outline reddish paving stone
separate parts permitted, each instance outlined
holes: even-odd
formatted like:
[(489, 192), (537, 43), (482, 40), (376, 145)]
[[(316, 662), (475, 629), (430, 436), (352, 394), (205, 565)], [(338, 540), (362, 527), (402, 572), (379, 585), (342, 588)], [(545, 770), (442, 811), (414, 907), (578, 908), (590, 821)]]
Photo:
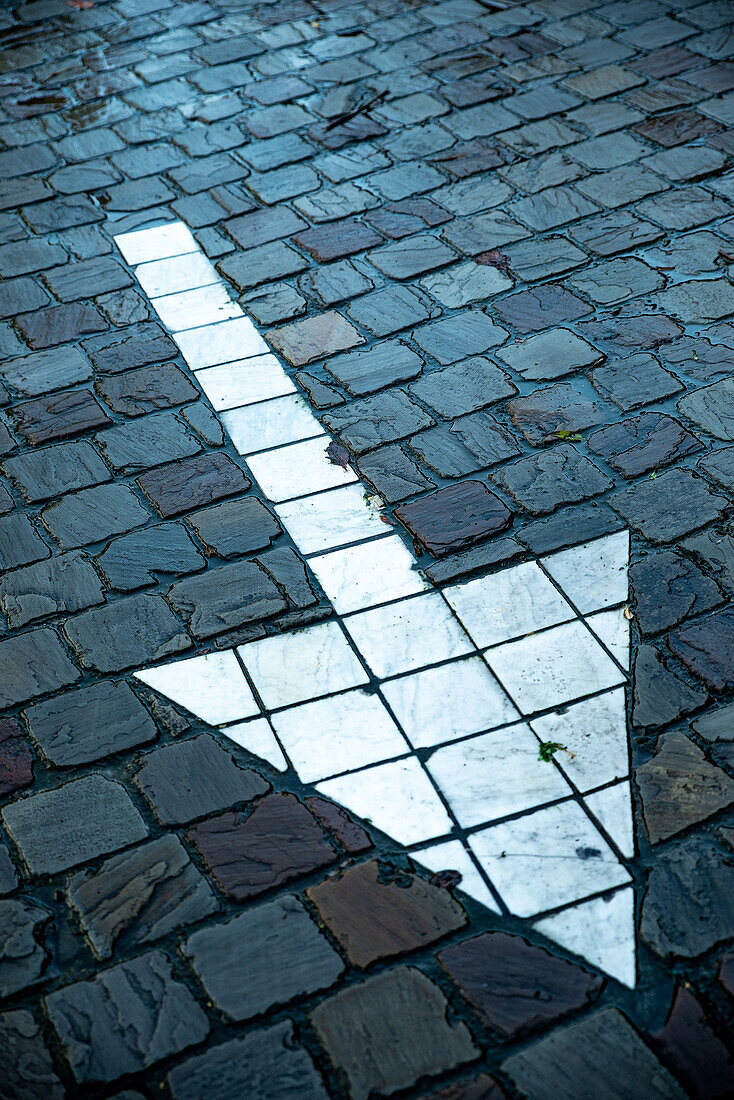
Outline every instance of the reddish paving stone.
[(508, 1039), (523, 1032), (549, 1026), (565, 1016), (591, 1004), (604, 986), (603, 980), (578, 966), (557, 957), (517, 936), (491, 931), (445, 949), (437, 955), (440, 963), (490, 1027)]
[(458, 180), (477, 173), (506, 164), (507, 156), (494, 146), (481, 139), (474, 139), (469, 141), (456, 144), (447, 152), (431, 157), (432, 162), (439, 165)]
[(708, 1025), (702, 1005), (688, 989), (679, 987), (664, 1028), (652, 1036), (652, 1040), (662, 1060), (686, 1088), (689, 1096), (695, 1100), (728, 1100), (734, 1091), (734, 1056)]
[(734, 953), (728, 953), (721, 958), (717, 972), (718, 979), (728, 994), (734, 999)]
[(308, 890), (306, 895), (318, 910), (323, 920), (355, 966), (366, 967), (375, 961), (425, 946), (467, 924), (467, 915), (446, 889), (432, 885), (419, 877), (384, 866), (373, 860), (349, 869), (338, 879), (329, 879)]
[(336, 853), (324, 836), (321, 828), (307, 809), (294, 795), (282, 793), (267, 795), (250, 814), (231, 812), (209, 819), (194, 827), (188, 834), (222, 891), (229, 897), (241, 902), (332, 863), (336, 858)]
[(396, 509), (395, 515), (424, 547), (437, 556), (448, 554), (483, 540), (511, 525), (513, 514), (502, 501), (481, 482), (470, 480), (450, 486)]
[(92, 306), (74, 303), (56, 306), (52, 306), (18, 318), (17, 323), (19, 329), (32, 348), (44, 348), (74, 340), (86, 334), (99, 332), (108, 328), (108, 323), (97, 309)]
[(2, 718), (0, 722), (0, 796), (6, 796), (31, 785), (33, 781), (33, 757), (25, 734), (19, 723), (14, 718)]
[(371, 849), (373, 845), (371, 838), (365, 829), (355, 821), (351, 817), (344, 809), (318, 796), (311, 796), (304, 800), (310, 810), (339, 842), (345, 850), (351, 854), (356, 854)]
[(267, 340), (293, 365), (300, 366), (319, 358), (323, 358), (339, 351), (343, 351), (365, 342), (364, 338), (358, 332), (341, 314), (335, 311), (329, 311), (320, 315), (270, 330), (267, 334)]
[(507, 1094), (500, 1084), (486, 1074), (482, 1073), (471, 1078), (456, 1082), (439, 1091), (428, 1094), (422, 1094), (419, 1100), (507, 1100)]
[(556, 441), (563, 436), (600, 423), (609, 415), (607, 406), (600, 401), (583, 397), (573, 386), (567, 383), (559, 383), (536, 391), (527, 397), (518, 397), (508, 401), (506, 407), (512, 422), (529, 442), (536, 445)]
[(163, 517), (169, 517), (210, 504), (218, 500), (241, 493), (250, 488), (251, 482), (239, 466), (225, 454), (212, 453), (201, 455), (153, 470), (137, 478), (137, 483), (150, 499)]
[(9, 410), (14, 419), (17, 431), (30, 443), (37, 444), (67, 438), (86, 431), (113, 423), (91, 391), (82, 389), (42, 398), (14, 406)]
[(677, 834), (693, 824), (704, 820), (730, 805), (734, 799), (734, 781), (722, 770), (709, 762), (701, 750), (682, 733), (670, 731), (659, 739), (655, 756), (636, 770), (635, 779), (641, 795), (645, 822), (650, 839), (653, 844)]
[(134, 370), (95, 383), (95, 390), (112, 410), (128, 416), (138, 416), (156, 409), (165, 408), (197, 400), (201, 394), (180, 369), (170, 362)]
[(715, 133), (723, 128), (722, 124), (693, 110), (686, 110), (656, 116), (636, 125), (632, 129), (644, 137), (666, 147), (673, 147)]
[(381, 243), (383, 239), (381, 234), (355, 218), (347, 218), (302, 232), (293, 238), (294, 243), (305, 249), (320, 262), (330, 261), (357, 253)]
[(703, 449), (703, 444), (695, 435), (687, 430), (675, 419), (667, 415), (654, 413), (644, 413), (634, 418), (600, 429), (589, 437), (587, 444), (591, 451), (605, 458), (613, 468), (623, 473), (625, 477), (631, 478), (669, 464), (684, 456)]

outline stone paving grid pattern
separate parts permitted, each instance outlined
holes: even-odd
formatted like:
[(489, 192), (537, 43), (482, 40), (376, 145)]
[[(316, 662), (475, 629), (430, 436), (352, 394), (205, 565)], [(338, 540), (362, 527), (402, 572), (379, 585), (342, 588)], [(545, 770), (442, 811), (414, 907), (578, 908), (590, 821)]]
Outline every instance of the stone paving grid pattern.
[[(573, 800), (571, 786), (539, 757), (541, 738), (513, 720), (620, 684), (628, 665), (628, 627), (620, 606), (626, 602), (629, 535), (625, 532), (544, 559), (510, 569), (486, 579), (444, 589), (445, 602), (432, 594), (399, 537), (385, 533), (363, 487), (329, 488), (356, 481), (352, 468), (327, 462), (328, 437), (302, 400), (281, 395), (290, 380), (275, 358), (261, 377), (264, 345), (182, 223), (168, 223), (115, 238), (145, 291), (161, 291), (150, 300), (211, 400), (216, 400), (254, 477), (271, 501), (293, 500), (275, 510), (311, 566), (378, 685), (379, 696), (344, 690), (369, 682), (336, 623), (318, 625), (279, 639), (258, 640), (235, 651), (272, 720), (269, 763), (287, 757), (301, 778), (402, 843), (414, 845), (515, 814), (527, 815), (469, 837), (464, 891), (495, 908), (481, 875), (512, 913), (527, 917), (630, 882), (611, 848)], [(139, 678), (210, 722), (214, 712), (200, 708), (200, 696), (224, 701), (235, 720), (251, 717), (257, 706), (228, 650), (216, 663), (197, 657), (137, 673)], [(624, 696), (617, 691), (601, 697), (600, 709), (622, 745), (593, 743), (571, 757), (571, 772), (584, 768), (594, 789), (628, 776)], [(635, 976), (633, 911), (605, 906), (605, 916), (628, 927), (590, 925), (586, 933), (592, 960), (632, 986)], [(617, 849), (631, 833), (631, 804), (628, 785), (600, 818)], [(451, 840), (414, 853), (436, 868), (458, 850)], [(237, 724), (237, 743), (261, 752), (267, 731), (260, 721), (250, 744), (246, 724)], [(197, 313), (184, 308), (199, 286), (209, 293)], [(477, 656), (460, 657), (490, 642), (482, 657), (504, 688), (498, 687)], [(543, 926), (551, 937), (568, 933), (559, 917)], [(436, 746), (426, 761), (408, 750)], [(294, 498), (294, 468), (306, 494)], [(524, 881), (539, 854), (544, 857), (528, 885)], [(248, 432), (234, 416), (252, 412)], [(499, 853), (518, 845), (517, 862)], [(305, 455), (300, 440), (318, 438)], [(556, 725), (574, 725), (573, 710)], [(257, 399), (253, 399), (250, 372), (258, 381)], [(609, 960), (599, 943), (612, 944)], [(547, 578), (560, 578), (560, 593)], [(439, 748), (461, 738), (455, 749)]]

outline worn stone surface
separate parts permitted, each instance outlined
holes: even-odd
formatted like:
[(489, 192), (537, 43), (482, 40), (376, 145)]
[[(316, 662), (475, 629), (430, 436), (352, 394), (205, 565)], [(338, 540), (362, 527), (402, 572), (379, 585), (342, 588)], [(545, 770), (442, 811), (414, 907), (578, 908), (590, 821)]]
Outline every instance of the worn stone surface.
[(103, 603), (105, 598), (100, 580), (90, 561), (80, 552), (71, 552), (14, 571), (0, 580), (0, 607), (6, 616), (10, 627), (21, 627), (32, 621), (63, 612), (74, 612)]
[(23, 899), (0, 899), (0, 931), (3, 947), (0, 953), (0, 995), (8, 997), (37, 982), (41, 977), (49, 960), (49, 954), (42, 941), (44, 929), (52, 917), (50, 910)]
[(402, 505), (394, 512), (419, 542), (435, 555), (443, 555), (471, 545), (507, 528), (512, 522), (512, 513), (501, 500), (479, 481), (467, 481), (440, 490), (411, 504)]
[(300, 366), (338, 351), (343, 351), (365, 342), (357, 331), (342, 315), (335, 311), (329, 311), (313, 318), (297, 322), (270, 331), (267, 335), (270, 342), (290, 363)]
[(111, 424), (111, 420), (91, 391), (80, 389), (37, 399), (13, 406), (11, 412), (17, 432), (28, 442), (34, 445), (71, 437), (91, 429)]
[(631, 478), (673, 463), (679, 458), (702, 449), (701, 441), (674, 419), (664, 414), (643, 413), (636, 417), (594, 432), (588, 439), (588, 446), (591, 451), (605, 458), (613, 468), (623, 473), (625, 477)]
[(249, 622), (261, 620), (286, 609), (287, 605), (274, 581), (253, 562), (241, 562), (224, 566), (215, 572), (209, 571), (199, 576), (180, 581), (169, 590), (167, 599), (187, 624), (195, 638), (205, 638)]
[(128, 485), (118, 484), (95, 486), (67, 496), (46, 506), (41, 513), (43, 524), (64, 548), (73, 548), (100, 542), (114, 535), (140, 526), (150, 518), (151, 513)]
[(4, 1013), (0, 1018), (0, 1070), (8, 1100), (62, 1100), (66, 1094), (65, 1089), (55, 1070), (53, 1062), (37, 1021), (29, 1011), (21, 1009)]
[(6, 459), (3, 463), (3, 470), (27, 502), (34, 503), (111, 480), (111, 472), (95, 449), (86, 441), (77, 441), (32, 451)]
[(130, 591), (155, 583), (157, 574), (171, 574), (178, 575), (196, 572), (205, 567), (206, 558), (194, 543), (186, 529), (179, 521), (157, 524), (114, 538), (95, 559), (109, 586), (120, 591)]
[(692, 824), (702, 821), (730, 805), (734, 798), (734, 782), (725, 772), (709, 763), (700, 749), (681, 733), (669, 732), (658, 741), (655, 756), (636, 770), (635, 780), (640, 791), (646, 827), (652, 843), (656, 843), (684, 830)]
[(634, 697), (632, 715), (633, 724), (640, 727), (663, 726), (697, 709), (707, 701), (707, 694), (701, 687), (693, 685), (674, 669), (667, 667), (659, 650), (651, 645), (643, 644), (638, 647), (634, 662)]
[(731, 1092), (731, 1084), (734, 1077), (734, 1057), (707, 1022), (705, 1011), (694, 995), (688, 989), (678, 988), (665, 1026), (654, 1035), (654, 1044), (661, 1058), (676, 1075), (692, 1096), (698, 1098), (709, 1097), (723, 1100)]
[(147, 664), (188, 648), (191, 643), (180, 622), (160, 596), (146, 594), (127, 597), (101, 608), (83, 612), (66, 621), (65, 633), (83, 668), (107, 673)]
[(583, 397), (570, 383), (559, 383), (545, 389), (538, 390), (531, 396), (513, 398), (506, 406), (513, 423), (527, 440), (534, 445), (557, 440), (603, 421), (607, 410), (601, 402)]
[(709, 484), (689, 470), (683, 469), (665, 472), (653, 480), (642, 481), (611, 496), (611, 504), (632, 527), (638, 530), (653, 543), (665, 543), (680, 537), (719, 518), (728, 506), (726, 498), (712, 491)]
[(23, 727), (13, 718), (0, 718), (0, 796), (9, 795), (31, 785), (33, 781), (33, 757)]
[(243, 492), (250, 487), (250, 481), (241, 469), (227, 455), (214, 453), (195, 457), (142, 474), (136, 479), (139, 486), (150, 499), (163, 517), (173, 516)]
[(513, 462), (493, 477), (515, 500), (532, 514), (541, 515), (551, 512), (561, 504), (578, 502), (597, 495), (612, 486), (611, 480), (591, 462), (570, 444), (559, 444), (551, 449)]
[(711, 610), (723, 601), (723, 595), (714, 580), (704, 574), (689, 558), (670, 550), (664, 550), (650, 555), (631, 566), (629, 572), (637, 622), (643, 634), (654, 634), (676, 625), (690, 615)]
[(70, 659), (57, 634), (51, 628), (40, 628), (0, 641), (0, 706), (9, 707), (74, 684), (80, 677), (80, 673)]
[(732, 636), (734, 632), (734, 608), (729, 607), (714, 613), (676, 630), (669, 637), (670, 648), (694, 674), (715, 691), (724, 691), (734, 686), (734, 651), (732, 647)]

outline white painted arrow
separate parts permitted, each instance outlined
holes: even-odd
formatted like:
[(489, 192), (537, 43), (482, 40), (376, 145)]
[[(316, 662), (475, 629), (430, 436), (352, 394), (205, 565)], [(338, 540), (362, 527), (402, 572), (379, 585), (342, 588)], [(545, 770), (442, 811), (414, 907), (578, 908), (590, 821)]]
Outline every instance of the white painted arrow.
[(460, 870), (463, 891), (489, 908), (529, 919), (541, 933), (628, 985), (635, 985), (634, 895), (624, 860), (634, 854), (624, 687), (629, 661), (628, 625), (623, 613), (628, 593), (629, 535), (622, 532), (437, 591), (423, 576), (403, 539), (381, 521), (379, 507), (351, 469), (332, 464), (326, 454), (329, 438), (267, 344), (237, 304), (183, 222), (120, 235), (116, 242), (220, 417), (230, 437), (337, 612), (335, 619), (286, 634), (271, 636), (225, 651), (139, 670), (136, 676), (280, 771), (292, 766), (302, 781), (392, 837), (429, 870)]

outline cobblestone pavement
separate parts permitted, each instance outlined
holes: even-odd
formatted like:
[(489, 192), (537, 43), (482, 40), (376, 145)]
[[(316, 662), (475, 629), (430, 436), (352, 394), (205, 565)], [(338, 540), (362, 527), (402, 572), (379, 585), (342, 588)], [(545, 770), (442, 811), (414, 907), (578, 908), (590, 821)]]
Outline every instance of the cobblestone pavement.
[[(0, 9), (0, 791), (0, 1097), (205, 1100), (399, 1096), (455, 1100), (730, 1097), (734, 1090), (731, 1030), (734, 995), (734, 612), (734, 541), (729, 522), (734, 484), (734, 217), (734, 10), (730, 2), (415, 0), (195, 0), (41, 1)], [(313, 710), (304, 726), (288, 722), (295, 704), (348, 686), (363, 708), (385, 698), (455, 822), (451, 852), (413, 858), (417, 837), (387, 783), (361, 804), (321, 779), (391, 755), (336, 760), (351, 730), (364, 749), (365, 719)], [(601, 883), (592, 873), (604, 839), (559, 859), (555, 826), (535, 829), (524, 862), (507, 846), (470, 864), (474, 823), (497, 820), (506, 833), (562, 806), (602, 827), (621, 877)], [(584, 668), (570, 630), (598, 636), (614, 676), (554, 697), (559, 654)], [(618, 697), (627, 664), (634, 839), (616, 830), (629, 763), (594, 705)], [(324, 561), (352, 528), (386, 522), (382, 538), (358, 545), (393, 549), (348, 580)], [(471, 755), (488, 723), (467, 716), (471, 666), (491, 669), (513, 702)], [(340, 636), (350, 681), (314, 690), (325, 664), (288, 649), (318, 631)], [(421, 609), (443, 607), (440, 634), (433, 611), (406, 633), (382, 603), (418, 592)], [(636, 975), (610, 962), (634, 892)], [(136, 231), (166, 223), (194, 244), (139, 252)], [(586, 892), (523, 904), (571, 863)], [(287, 499), (332, 486), (345, 496), (339, 511), (301, 511)], [(258, 655), (280, 653), (284, 676), (270, 683)], [(399, 678), (416, 665), (426, 679), (400, 700)], [(538, 642), (535, 680), (517, 668)], [(608, 578), (625, 574), (630, 531), (629, 598)], [(545, 784), (527, 802), (523, 772)], [(252, 452), (294, 439), (291, 451)], [(284, 414), (258, 414), (266, 397)]]

